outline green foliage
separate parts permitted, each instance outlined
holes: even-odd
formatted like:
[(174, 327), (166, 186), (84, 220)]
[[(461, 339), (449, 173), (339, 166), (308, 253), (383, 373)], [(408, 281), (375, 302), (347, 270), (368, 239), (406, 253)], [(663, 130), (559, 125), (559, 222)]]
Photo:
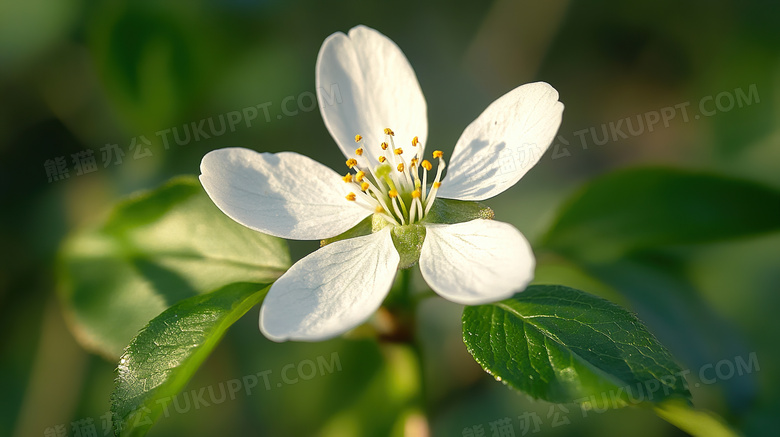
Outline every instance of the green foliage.
[(671, 397), (690, 397), (678, 367), (668, 352), (633, 314), (608, 301), (568, 287), (547, 285), (535, 285), (510, 299), (492, 304), (465, 308), (463, 315), (463, 337), (469, 351), (481, 366), (498, 380), (533, 397), (560, 403), (569, 402), (614, 407), (643, 402), (658, 402)]
[(87, 34), (87, 39), (95, 65), (107, 94), (121, 115), (135, 125), (150, 131), (155, 131), (174, 122), (199, 95), (205, 83), (223, 63), (206, 61), (219, 56), (208, 39), (203, 38), (202, 31), (208, 21), (197, 7), (183, 8), (155, 5), (149, 2), (134, 2), (121, 1), (95, 5)]
[(562, 210), (546, 236), (545, 245), (560, 253), (582, 260), (595, 261), (610, 260), (634, 251), (662, 246), (709, 242), (758, 234), (780, 229), (780, 191), (752, 182), (711, 174), (665, 168), (638, 168), (612, 173), (590, 183), (574, 196)]
[[(686, 274), (686, 258), (680, 250), (670, 250), (677, 246), (748, 237), (780, 229), (780, 191), (754, 182), (710, 174), (656, 167), (624, 170), (607, 175), (587, 185), (564, 206), (545, 237), (546, 246), (576, 264), (602, 284), (617, 291), (666, 346), (689, 368), (697, 368), (724, 358), (747, 354), (748, 348), (733, 325), (718, 314), (705, 302)], [(735, 407), (749, 404), (755, 393), (754, 381), (748, 377), (721, 382), (729, 401)]]
[(124, 351), (119, 363), (115, 390), (113, 394), (111, 407), (114, 427), (118, 436), (140, 436), (144, 435), (205, 360), (231, 325), (265, 297), (269, 287), (260, 284), (236, 283), (207, 294), (188, 298), (174, 305), (152, 320), (132, 341)]
[(106, 356), (115, 358), (146, 323), (171, 305), (185, 298), (209, 292), (228, 284), (239, 282), (271, 283), (291, 264), (285, 241), (253, 231), (234, 222), (217, 209), (194, 178), (181, 178), (172, 181), (159, 189), (136, 196), (119, 204), (102, 226), (72, 235), (64, 244), (60, 257), (60, 296), (72, 327), (83, 345)]

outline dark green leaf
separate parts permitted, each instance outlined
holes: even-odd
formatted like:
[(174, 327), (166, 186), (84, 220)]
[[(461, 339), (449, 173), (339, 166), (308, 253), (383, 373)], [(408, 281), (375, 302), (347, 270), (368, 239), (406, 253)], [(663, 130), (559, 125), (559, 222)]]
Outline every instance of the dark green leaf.
[(112, 396), (111, 407), (114, 427), (119, 436), (143, 436), (159, 417), (164, 408), (168, 407), (172, 399), (185, 385), (218, 343), (228, 328), (265, 297), (268, 287), (262, 284), (236, 283), (204, 295), (195, 296), (177, 303), (152, 320), (132, 341), (125, 349), (119, 363), (115, 390)]
[(670, 397), (686, 398), (690, 395), (671, 356), (633, 314), (608, 301), (568, 287), (548, 285), (535, 285), (510, 299), (492, 304), (465, 308), (463, 315), (463, 334), (465, 344), (478, 363), (498, 380), (533, 397), (559, 403), (574, 402), (600, 407), (618, 407), (641, 402), (657, 402)]
[(671, 245), (699, 243), (753, 235), (780, 229), (780, 191), (755, 183), (717, 175), (665, 168), (640, 168), (613, 173), (592, 182), (569, 201), (546, 236), (546, 245), (559, 252), (579, 259), (596, 260), (614, 259), (625, 253), (640, 249)]
[(283, 240), (253, 231), (234, 222), (215, 207), (195, 178), (179, 178), (154, 191), (136, 196), (118, 205), (102, 227), (74, 234), (64, 243), (60, 258), (60, 278), (59, 291), (72, 328), (83, 345), (108, 357), (117, 358), (124, 347), (148, 321), (177, 301), (237, 282), (271, 283), (290, 265), (288, 250)]

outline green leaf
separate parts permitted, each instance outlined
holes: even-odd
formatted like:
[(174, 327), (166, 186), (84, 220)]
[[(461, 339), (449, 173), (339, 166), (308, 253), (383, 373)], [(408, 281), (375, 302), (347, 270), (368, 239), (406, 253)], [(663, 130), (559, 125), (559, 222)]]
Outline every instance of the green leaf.
[(700, 243), (753, 235), (780, 229), (780, 191), (753, 182), (711, 174), (665, 168), (639, 168), (612, 173), (594, 181), (586, 186), (565, 205), (545, 238), (545, 245), (560, 253), (589, 261), (601, 261), (615, 258), (635, 250), (672, 245)]
[(102, 226), (76, 233), (66, 240), (60, 252), (58, 289), (69, 324), (83, 346), (114, 359), (147, 322), (173, 304), (185, 298), (209, 292), (228, 284), (239, 282), (270, 283), (283, 273), (290, 264), (289, 253), (283, 240), (256, 232), (237, 224), (216, 208), (195, 178), (178, 178), (156, 190), (135, 196), (119, 204)]
[(463, 333), (465, 344), (478, 363), (498, 380), (533, 397), (556, 403), (576, 402), (598, 408), (617, 407), (644, 402), (657, 402), (670, 397), (691, 397), (678, 368), (668, 352), (634, 315), (611, 302), (565, 286), (547, 285), (534, 285), (510, 299), (492, 304), (464, 308)]
[(173, 397), (182, 389), (225, 334), (226, 330), (250, 309), (263, 300), (269, 287), (263, 284), (239, 283), (226, 286), (208, 294), (191, 297), (174, 305), (152, 320), (132, 341), (125, 349), (119, 363), (115, 390), (112, 396), (111, 406), (113, 422), (117, 435), (126, 436), (143, 436), (170, 404)]

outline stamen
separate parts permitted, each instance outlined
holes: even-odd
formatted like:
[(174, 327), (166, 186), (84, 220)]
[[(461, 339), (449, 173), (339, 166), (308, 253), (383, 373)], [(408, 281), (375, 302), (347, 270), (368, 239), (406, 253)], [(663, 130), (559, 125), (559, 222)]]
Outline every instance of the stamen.
[[(383, 218), (389, 223), (399, 226), (416, 223), (425, 218), (434, 203), (437, 192), (441, 185), (442, 172), (446, 166), (443, 159), (443, 152), (439, 150), (433, 151), (432, 157), (439, 160), (436, 176), (430, 188), (427, 184), (428, 172), (433, 170), (433, 166), (429, 160), (423, 159), (421, 148), (412, 151), (410, 159), (406, 161), (403, 148), (397, 148), (394, 142), (394, 132), (389, 128), (384, 129), (385, 140), (379, 144), (381, 151), (372, 146), (368, 151), (362, 135), (357, 134), (354, 139), (358, 146), (353, 157), (347, 160), (346, 165), (355, 172), (348, 173), (342, 177), (345, 183), (355, 183), (355, 190), (344, 197), (349, 201), (355, 201), (360, 206)], [(418, 136), (411, 139), (411, 147), (423, 147)], [(422, 167), (422, 176), (419, 174)]]
[(437, 175), (432, 185), (432, 188), (426, 201), (426, 208), (424, 214), (428, 214), (435, 200), (438, 189), (441, 185), (441, 175), (443, 170), (445, 166), (443, 159), (439, 155), (439, 165), (437, 171)]
[[(357, 205), (373, 213), (376, 213), (376, 209), (380, 206), (376, 203), (378, 199), (370, 196), (362, 192), (358, 192), (357, 196), (365, 202), (357, 201), (355, 202)], [(394, 224), (399, 225), (398, 221), (391, 215), (386, 213), (382, 213), (379, 215), (389, 222)]]
[(421, 199), (420, 198), (422, 193), (419, 189), (415, 189), (411, 194), (412, 195), (412, 199), (410, 219), (411, 222), (414, 222), (416, 214), (421, 219), (424, 217)]
[(404, 219), (404, 216), (399, 208), (398, 204), (398, 200), (397, 196), (395, 197), (391, 196), (393, 208), (397, 216), (401, 221), (401, 225), (405, 225), (406, 223)]
[(421, 164), (423, 168), (423, 177), (421, 186), (422, 188), (422, 201), (425, 202), (427, 201), (427, 177), (428, 171), (432, 170), (432, 164), (428, 160), (424, 160)]
[(420, 198), (414, 198), (412, 208), (416, 210), (421, 220), (425, 215), (423, 211), (423, 207), (422, 202)]
[[(386, 212), (386, 213), (388, 217), (392, 217), (392, 213), (388, 212), (389, 210), (386, 200), (387, 199), (386, 195), (381, 195), (383, 196), (376, 196), (376, 198), (381, 206)], [(398, 222), (394, 219), (393, 218), (393, 223), (398, 224)], [(372, 186), (372, 190), (374, 189)]]

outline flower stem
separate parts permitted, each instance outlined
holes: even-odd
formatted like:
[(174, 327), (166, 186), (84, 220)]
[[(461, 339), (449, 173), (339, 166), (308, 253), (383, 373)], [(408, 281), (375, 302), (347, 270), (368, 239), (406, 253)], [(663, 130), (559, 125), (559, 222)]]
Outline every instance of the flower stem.
[(406, 408), (402, 411), (392, 435), (415, 436), (423, 437), (430, 435), (426, 411), (425, 398), (425, 377), (423, 352), (419, 339), (416, 334), (416, 314), (419, 301), (412, 293), (412, 269), (401, 269), (398, 274), (392, 294), (385, 303), (385, 309), (389, 322), (388, 331), (379, 336), (380, 346), (393, 367), (408, 381), (415, 381), (410, 385), (411, 391)]

